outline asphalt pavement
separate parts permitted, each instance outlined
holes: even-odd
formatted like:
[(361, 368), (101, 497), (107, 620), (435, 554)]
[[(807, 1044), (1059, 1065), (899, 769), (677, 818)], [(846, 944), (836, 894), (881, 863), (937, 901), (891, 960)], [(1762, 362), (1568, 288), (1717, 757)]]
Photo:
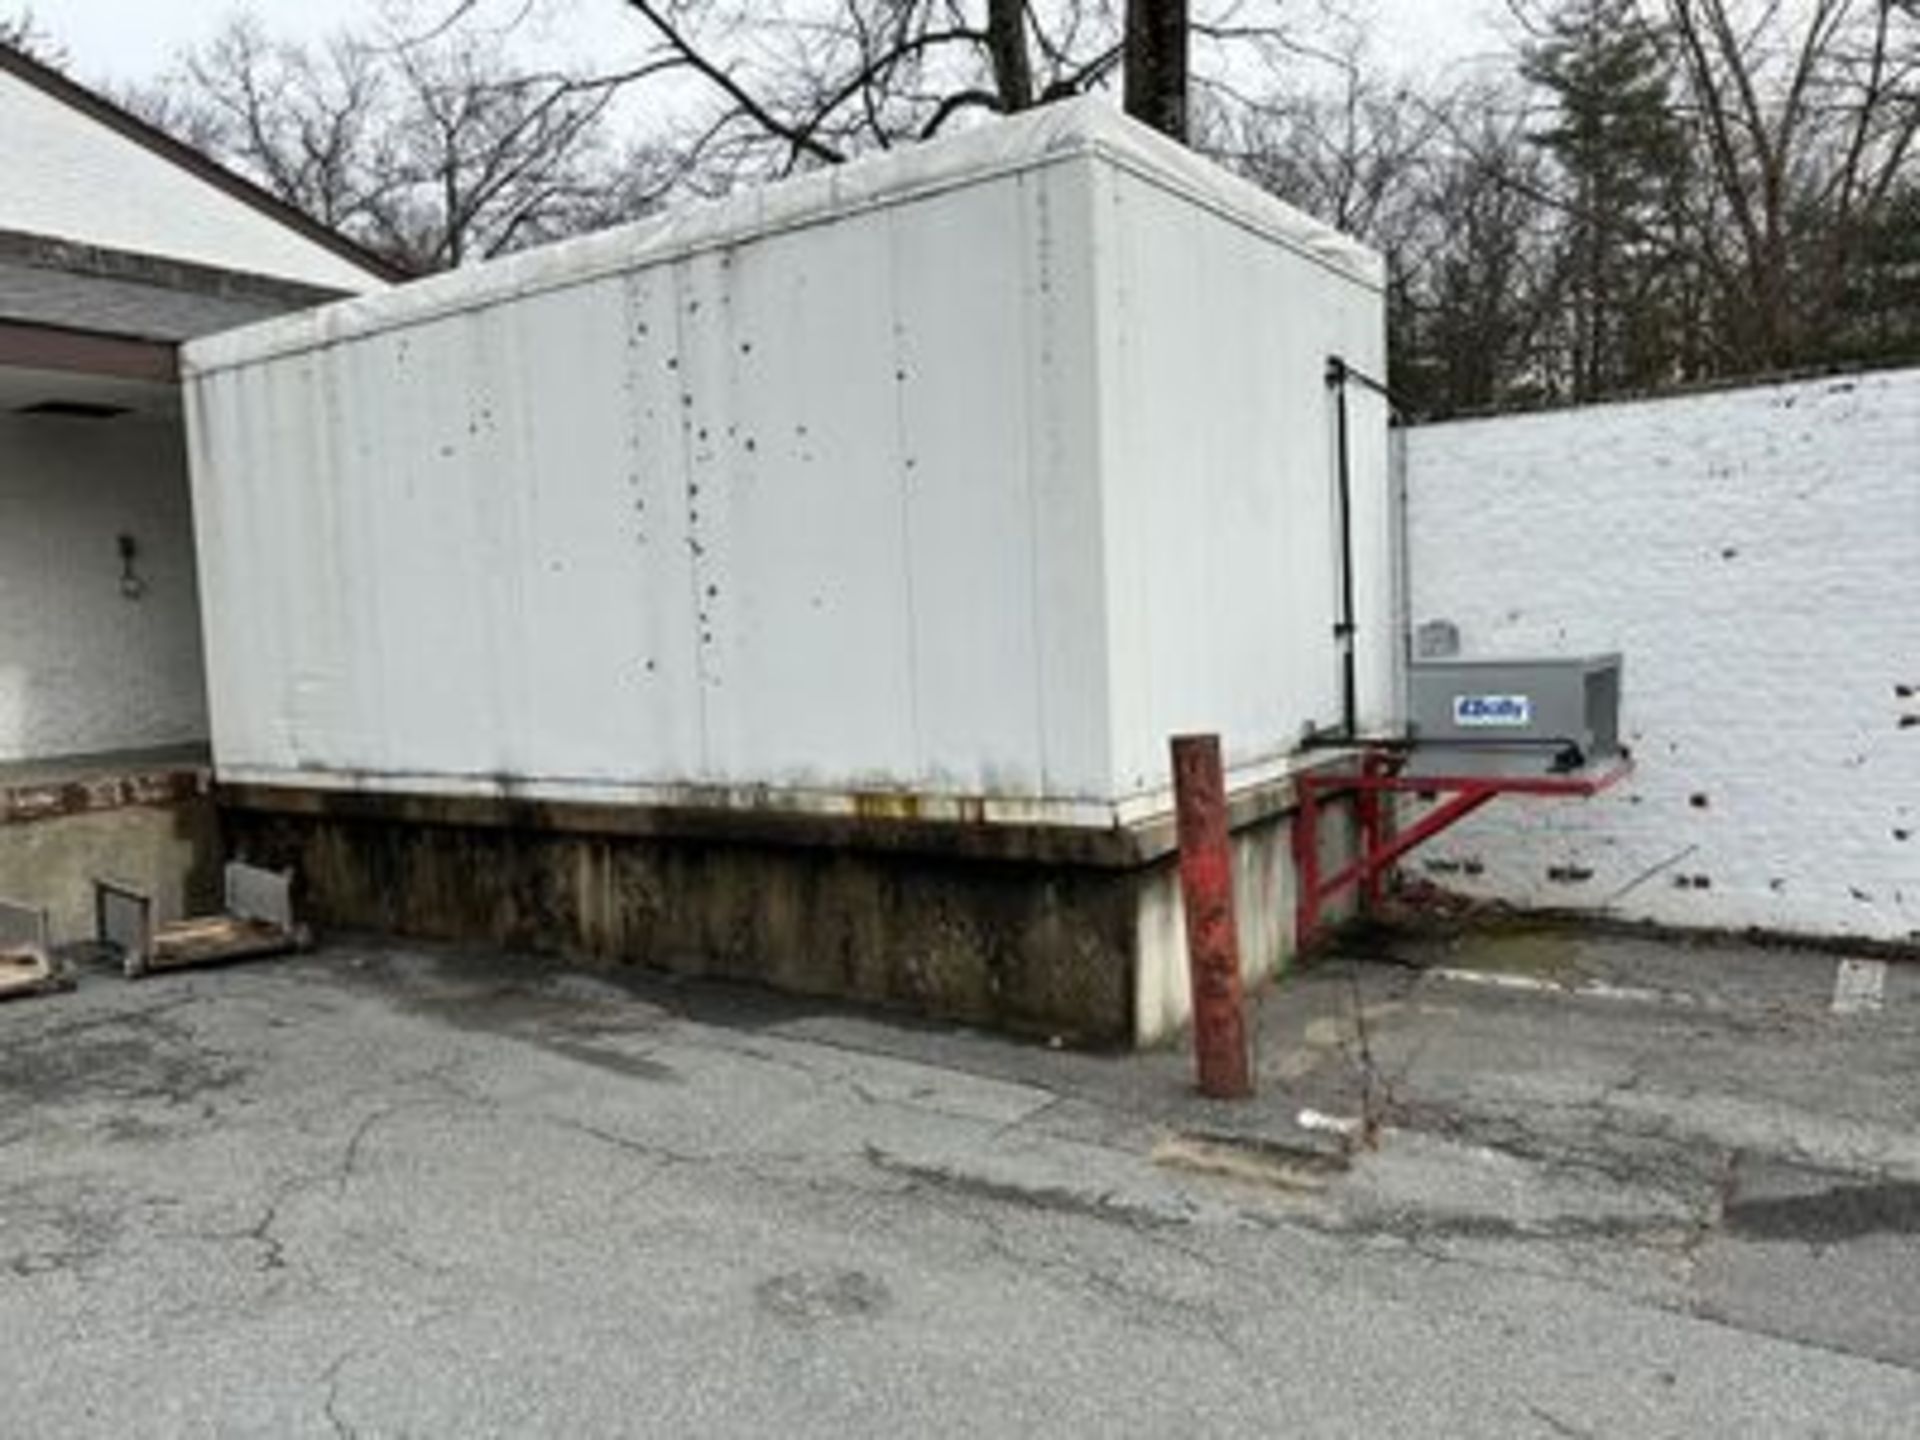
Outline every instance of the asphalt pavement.
[(309, 957), (129, 982), (85, 965), (74, 992), (0, 1006), (0, 1375), (5, 1435), (1292, 1434), (1378, 1436), (1913, 1435), (1920, 1397), (1920, 969), (1847, 967), (1835, 956), (1513, 928), (1452, 938), (1374, 937), (1260, 997), (1260, 1097), (1231, 1107), (1193, 1097), (1185, 1054), (1094, 1055), (741, 990), (370, 940), (335, 941)]

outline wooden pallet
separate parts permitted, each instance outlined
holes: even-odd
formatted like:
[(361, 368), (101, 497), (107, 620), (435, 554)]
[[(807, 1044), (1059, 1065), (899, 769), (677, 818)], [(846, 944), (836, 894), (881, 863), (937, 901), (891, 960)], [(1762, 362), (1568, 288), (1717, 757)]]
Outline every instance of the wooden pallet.
[(0, 950), (0, 1000), (41, 993), (50, 987), (54, 979), (54, 972), (46, 955), (21, 949)]
[(233, 862), (226, 867), (224, 912), (164, 922), (155, 921), (153, 900), (140, 890), (106, 881), (95, 881), (96, 936), (121, 951), (126, 976), (133, 979), (154, 972), (267, 957), (307, 948), (312, 941), (308, 929), (292, 919), (289, 876)]
[(70, 983), (51, 955), (47, 914), (44, 910), (0, 899), (0, 1000), (19, 998), (69, 988)]
[(299, 948), (293, 931), (265, 921), (227, 915), (190, 918), (157, 926), (152, 937), (147, 969), (158, 970), (268, 956)]

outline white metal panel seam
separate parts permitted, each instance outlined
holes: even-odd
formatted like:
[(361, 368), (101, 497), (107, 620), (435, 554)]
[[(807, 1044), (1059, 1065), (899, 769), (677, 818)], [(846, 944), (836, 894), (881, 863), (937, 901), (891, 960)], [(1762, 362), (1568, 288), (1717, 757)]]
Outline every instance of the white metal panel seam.
[(910, 379), (902, 330), (904, 309), (900, 292), (901, 240), (899, 230), (901, 207), (891, 207), (886, 213), (887, 284), (891, 324), (889, 360), (894, 373), (892, 420), (894, 492), (896, 497), (901, 591), (905, 610), (904, 634), (909, 741), (912, 754), (912, 774), (924, 775), (927, 749), (920, 713), (920, 666), (912, 530), (912, 485), (906, 462), (910, 440), (904, 389)]

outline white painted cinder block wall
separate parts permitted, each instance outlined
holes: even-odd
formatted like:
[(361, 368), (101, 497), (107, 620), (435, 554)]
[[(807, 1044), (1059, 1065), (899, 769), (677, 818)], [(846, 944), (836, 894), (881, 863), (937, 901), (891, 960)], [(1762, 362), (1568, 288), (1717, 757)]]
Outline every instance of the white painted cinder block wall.
[(1531, 907), (1575, 907), (1680, 926), (1748, 928), (1893, 940), (1920, 940), (1920, 369), (1419, 427), (1408, 440), (1414, 619), (1457, 622), (1466, 655), (1624, 651), (1624, 724), (1639, 765), (1625, 789), (1587, 802), (1506, 800), (1415, 855), (1413, 866), (1450, 888)]
[[(0, 762), (195, 742), (208, 733), (184, 445), (178, 421), (130, 416), (107, 421), (0, 415)], [(134, 569), (145, 588), (136, 600), (122, 594), (117, 536), (131, 534), (139, 547)]]

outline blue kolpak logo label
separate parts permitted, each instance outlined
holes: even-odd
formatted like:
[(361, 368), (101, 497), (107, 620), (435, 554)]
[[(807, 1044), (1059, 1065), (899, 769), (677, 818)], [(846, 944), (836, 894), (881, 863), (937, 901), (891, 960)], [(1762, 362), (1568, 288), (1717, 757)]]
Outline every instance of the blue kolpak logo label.
[(1532, 722), (1531, 697), (1524, 695), (1469, 695), (1455, 695), (1452, 704), (1453, 723), (1460, 727), (1525, 727)]

